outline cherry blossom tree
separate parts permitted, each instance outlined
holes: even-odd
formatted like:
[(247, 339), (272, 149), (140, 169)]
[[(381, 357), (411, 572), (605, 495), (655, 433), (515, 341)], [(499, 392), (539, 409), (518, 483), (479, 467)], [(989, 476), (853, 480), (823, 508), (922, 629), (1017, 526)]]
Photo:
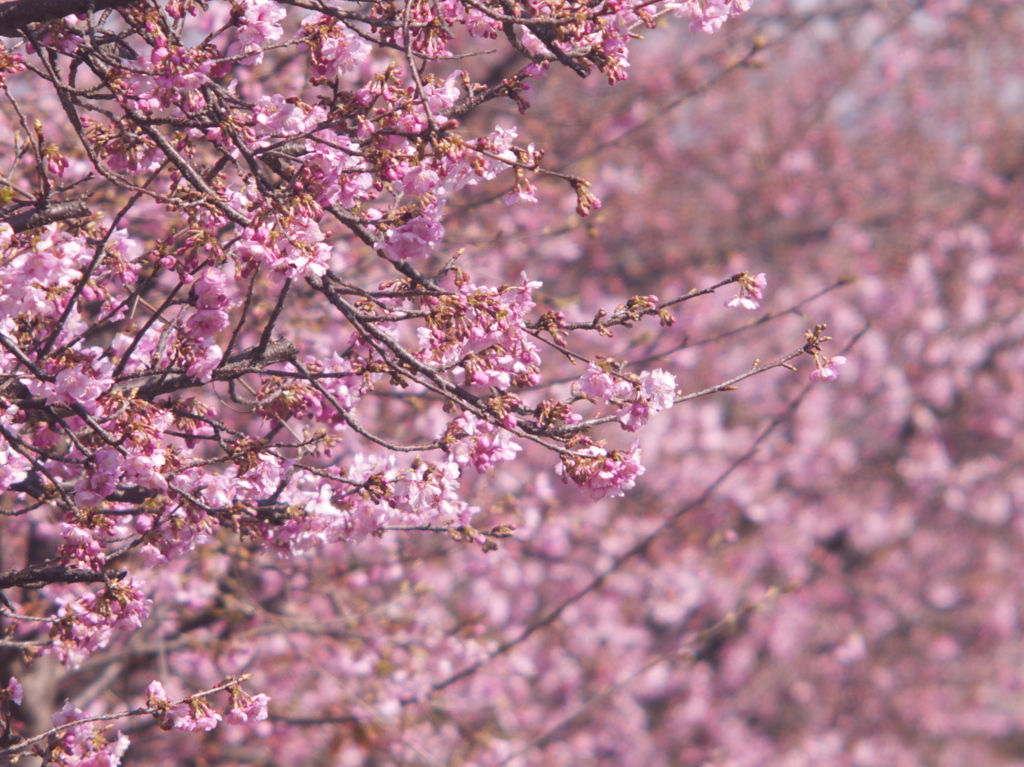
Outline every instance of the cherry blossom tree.
[(0, 5), (5, 128), (2, 245), (2, 523), (0, 755), (38, 754), (54, 763), (358, 764), (908, 764), (1013, 763), (1020, 735), (1015, 506), (1022, 501), (1011, 466), (1020, 456), (1020, 124), (1014, 119), (1021, 15), (1010, 3), (781, 4), (728, 2), (322, 4), (318, 3), (113, 3)]
[[(633, 555), (574, 605), (571, 618), (537, 643), (559, 653), (572, 693), (519, 749), (524, 763), (622, 762), (627, 747), (663, 764), (1015, 764), (1019, 762), (1019, 567), (1020, 353), (1020, 66), (1013, 53), (1023, 20), (1011, 4), (912, 3), (753, 9), (745, 24), (712, 39), (706, 58), (688, 59), (670, 74), (644, 80), (642, 96), (627, 103), (616, 91), (599, 103), (559, 102), (560, 123), (606, 120), (610, 134), (575, 150), (583, 163), (600, 146), (605, 184), (594, 188), (608, 202), (615, 187), (631, 198), (628, 210), (606, 204), (597, 233), (586, 241), (587, 265), (606, 265), (600, 289), (638, 289), (758, 255), (772, 282), (772, 309), (794, 306), (825, 321), (838, 339), (858, 336), (837, 387), (805, 390), (795, 378), (762, 379), (757, 387), (671, 411), (673, 425), (655, 423), (659, 451), (643, 479), (644, 503), (622, 505), (589, 550), (575, 537), (570, 558), (597, 576), (616, 565), (593, 565), (612, 545)], [(757, 69), (727, 70), (743, 61), (744, 43), (758, 33), (765, 37)], [(745, 457), (756, 442), (756, 453), (708, 495), (695, 490)], [(750, 353), (748, 344), (718, 344), (722, 361)], [(772, 332), (803, 317), (777, 316), (755, 332)], [(849, 277), (854, 281), (814, 303), (799, 303)], [(657, 526), (681, 511), (680, 523), (662, 533)], [(711, 371), (696, 364), (686, 380)], [(774, 438), (757, 442), (762, 429), (774, 429)]]

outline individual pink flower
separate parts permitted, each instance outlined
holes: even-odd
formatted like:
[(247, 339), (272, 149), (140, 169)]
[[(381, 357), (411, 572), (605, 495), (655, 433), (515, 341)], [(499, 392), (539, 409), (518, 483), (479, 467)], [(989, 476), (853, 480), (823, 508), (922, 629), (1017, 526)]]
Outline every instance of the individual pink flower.
[(625, 431), (634, 432), (646, 425), (649, 420), (651, 415), (656, 412), (645, 399), (641, 398), (626, 407), (621, 409), (617, 413), (617, 417)]
[(11, 676), (8, 685), (4, 692), (8, 695), (10, 700), (15, 704), (20, 706), (23, 699), (23, 687), (16, 677)]
[(644, 473), (645, 469), (640, 462), (641, 451), (638, 442), (634, 442), (628, 452), (614, 450), (609, 453), (598, 444), (582, 437), (571, 451), (560, 455), (561, 462), (556, 468), (556, 473), (566, 481), (571, 480), (580, 487), (584, 488), (593, 500), (598, 500), (608, 497), (620, 497), (635, 486), (635, 480)]
[(465, 25), (471, 37), (480, 38), (495, 39), (501, 28), (499, 21), (489, 18), (479, 10), (466, 8), (466, 14)]
[(174, 728), (190, 732), (209, 732), (216, 728), (222, 717), (201, 698), (189, 698), (184, 702), (172, 708), (170, 712)]
[(150, 708), (155, 708), (165, 704), (169, 705), (170, 700), (161, 682), (155, 680), (147, 686), (146, 691), (148, 701), (147, 704)]
[(503, 203), (509, 207), (519, 204), (533, 204), (539, 202), (536, 196), (537, 190), (530, 182), (524, 182), (521, 184), (517, 184), (516, 188), (502, 197)]
[(627, 400), (632, 399), (633, 387), (628, 380), (613, 375), (594, 363), (590, 363), (581, 377), (578, 385), (580, 393), (587, 398), (605, 403), (609, 402), (614, 399)]
[(837, 379), (840, 371), (837, 369), (847, 361), (844, 356), (840, 356), (829, 358), (818, 356), (816, 359), (817, 367), (811, 374), (811, 380), (824, 382)]
[(284, 34), (279, 22), (286, 17), (286, 9), (274, 2), (267, 0), (245, 0), (240, 4), (244, 10), (238, 34), (238, 41), (231, 46), (228, 54), (249, 53), (257, 54), (242, 61), (247, 65), (257, 65), (263, 60), (262, 46), (279, 38)]
[(86, 718), (88, 714), (73, 706), (69, 700), (66, 700), (61, 710), (51, 715), (51, 722), (56, 728)]
[(676, 380), (674, 376), (662, 370), (658, 369), (653, 371), (645, 371), (641, 374), (638, 382), (632, 384), (635, 390), (630, 397), (620, 398), (626, 401), (632, 400), (631, 407), (619, 411), (619, 419), (628, 431), (634, 431), (646, 424), (650, 416), (674, 405)]
[(342, 73), (358, 69), (368, 58), (371, 51), (371, 45), (352, 31), (340, 25), (332, 24), (328, 18), (321, 14), (315, 13), (303, 20), (303, 25), (307, 30), (312, 55), (314, 75), (331, 80), (339, 77)]
[(86, 372), (83, 365), (77, 365), (72, 368), (63, 369), (56, 375), (54, 401), (61, 401), (68, 404), (94, 399), (100, 394), (99, 387), (93, 385), (93, 380)]
[(188, 355), (189, 359), (186, 369), (187, 374), (204, 383), (208, 383), (212, 378), (213, 371), (219, 366), (224, 352), (221, 347), (214, 343), (213, 337), (206, 337), (203, 341), (203, 346), (194, 345), (190, 347)]
[(427, 96), (429, 107), (435, 112), (454, 105), (460, 97), (460, 90), (459, 86), (465, 74), (462, 70), (454, 70), (442, 83), (426, 87), (425, 92)]
[(405, 193), (416, 195), (423, 195), (432, 191), (440, 185), (441, 181), (437, 171), (431, 168), (423, 166), (419, 166), (409, 171), (404, 177), (401, 182), (404, 188)]
[(262, 693), (252, 696), (238, 688), (232, 688), (230, 692), (231, 696), (231, 708), (225, 718), (226, 723), (239, 725), (252, 723), (265, 720), (268, 715), (268, 706), (270, 699), (268, 695)]
[(200, 309), (185, 320), (185, 330), (189, 337), (201, 343), (209, 339), (217, 333), (230, 325), (230, 319), (226, 311), (220, 310), (212, 310)]
[(196, 303), (197, 308), (201, 310), (213, 310), (222, 309), (229, 305), (230, 301), (227, 295), (227, 277), (219, 269), (207, 268), (200, 279), (195, 283), (192, 289), (195, 293), (197, 298)]
[(725, 303), (727, 307), (740, 306), (749, 310), (754, 310), (759, 307), (759, 303), (763, 298), (763, 291), (767, 285), (766, 273), (761, 273), (754, 277), (745, 271), (737, 281), (741, 292)]
[(85, 508), (95, 507), (104, 499), (116, 491), (118, 482), (122, 474), (123, 457), (115, 448), (102, 448), (93, 455), (93, 471), (77, 480), (75, 487), (75, 503)]
[(435, 219), (425, 216), (419, 216), (404, 224), (387, 232), (384, 241), (377, 246), (390, 258), (397, 260), (414, 260), (428, 257), (443, 240), (445, 233), (444, 227)]
[(675, 404), (676, 388), (676, 380), (674, 375), (660, 369), (646, 371), (641, 374), (641, 394), (650, 404), (652, 408), (658, 411), (671, 407)]
[(718, 31), (727, 19), (737, 16), (749, 10), (750, 4), (749, 0), (672, 0), (667, 6), (676, 16), (681, 18), (690, 17), (690, 31), (694, 34), (701, 30), (707, 34), (712, 34)]
[(113, 380), (109, 375), (111, 365), (106, 361), (93, 362), (99, 355), (100, 349), (82, 351), (81, 357), (87, 358), (80, 363), (58, 371), (52, 384), (46, 382), (41, 385), (35, 381), (26, 382), (33, 393), (43, 393), (48, 404), (80, 405), (91, 414), (95, 414), (99, 411), (98, 398), (112, 386)]
[(465, 413), (453, 422), (457, 432), (461, 432), (464, 436), (452, 445), (449, 451), (450, 456), (461, 466), (472, 464), (479, 473), (484, 473), (499, 463), (515, 459), (522, 448), (512, 440), (509, 432), (483, 420), (476, 418), (472, 413)]
[(158, 681), (152, 681), (146, 690), (148, 708), (153, 709), (152, 713), (160, 722), (161, 728), (168, 730), (173, 728), (191, 732), (212, 731), (221, 720), (221, 716), (211, 708), (202, 696), (189, 697), (180, 703), (173, 705), (162, 684)]

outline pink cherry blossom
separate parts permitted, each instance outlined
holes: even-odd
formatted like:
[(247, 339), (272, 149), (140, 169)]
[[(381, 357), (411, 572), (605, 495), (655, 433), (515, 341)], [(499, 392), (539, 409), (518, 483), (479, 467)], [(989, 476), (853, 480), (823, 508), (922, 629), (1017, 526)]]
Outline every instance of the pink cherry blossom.
[[(300, 7), (286, 0), (212, 4), (171, 0), (73, 13), (41, 3), (15, 3), (0, 54), (0, 144), (0, 512), (3, 656), (17, 674), (0, 693), (0, 761), (114, 765), (127, 756), (141, 764), (265, 763), (284, 755), (295, 764), (823, 764), (1014, 763), (1018, 732), (1021, 522), (1021, 296), (1019, 47), (1024, 21), (1013, 3), (798, 4), (712, 0), (509, 5), (486, 0)], [(843, 386), (806, 389), (806, 379), (832, 381), (849, 358)], [(754, 252), (764, 273), (745, 271)]]
[(425, 216), (419, 216), (404, 224), (388, 231), (379, 247), (390, 258), (398, 260), (417, 260), (425, 258), (432, 254), (444, 238), (445, 229), (436, 219)]
[(22, 704), (24, 691), (21, 683), (16, 679), (18, 678), (12, 676), (9, 680), (5, 691), (13, 703), (20, 706)]
[(739, 306), (749, 310), (754, 310), (759, 307), (759, 303), (763, 298), (763, 291), (767, 285), (766, 275), (762, 273), (754, 277), (745, 272), (738, 280), (740, 288), (739, 294), (727, 301), (726, 306), (731, 307)]
[(847, 362), (845, 356), (837, 356), (819, 361), (819, 365), (811, 374), (811, 380), (816, 381), (826, 381), (835, 380), (839, 375), (839, 367)]
[(286, 17), (286, 10), (270, 0), (246, 0), (240, 5), (244, 10), (237, 42), (232, 47), (232, 53), (255, 53), (256, 55), (248, 57), (247, 64), (258, 64), (264, 56), (260, 51), (263, 46), (280, 38), (283, 32), (279, 23)]

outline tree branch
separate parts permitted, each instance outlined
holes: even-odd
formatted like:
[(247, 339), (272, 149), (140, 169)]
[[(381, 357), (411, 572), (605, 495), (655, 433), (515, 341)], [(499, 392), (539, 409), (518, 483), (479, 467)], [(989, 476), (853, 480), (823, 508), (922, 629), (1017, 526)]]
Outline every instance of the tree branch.
[(0, 36), (13, 37), (20, 37), (22, 28), (31, 23), (51, 21), (73, 14), (87, 14), (90, 9), (95, 12), (112, 8), (123, 7), (138, 2), (138, 0), (78, 0), (16, 0), (12, 2), (0, 4)]
[[(230, 381), (250, 373), (260, 373), (269, 365), (293, 359), (297, 353), (296, 347), (289, 340), (281, 340), (270, 344), (262, 353), (254, 347), (233, 356), (212, 374), (212, 381)], [(142, 385), (132, 382), (124, 382), (114, 385), (113, 390), (137, 389), (134, 396), (142, 400), (151, 401), (157, 397), (203, 384), (189, 374), (177, 374), (166, 377), (157, 373), (147, 377), (148, 382)], [(47, 405), (45, 396), (16, 398), (12, 401), (25, 411), (44, 411), (46, 420), (63, 418), (74, 412), (71, 408), (61, 405)], [(15, 381), (12, 389), (16, 395), (28, 395), (27, 387)]]
[(104, 582), (110, 579), (120, 580), (128, 573), (123, 570), (116, 570), (104, 572), (99, 572), (62, 566), (38, 566), (20, 570), (13, 570), (6, 573), (0, 574), (0, 590), (16, 587), (31, 588), (39, 588), (47, 584), (60, 583), (81, 583)]
[(90, 211), (85, 200), (81, 199), (40, 207), (35, 207), (4, 219), (4, 222), (10, 225), (16, 234), (18, 233), (47, 225), (54, 222), (89, 217)]

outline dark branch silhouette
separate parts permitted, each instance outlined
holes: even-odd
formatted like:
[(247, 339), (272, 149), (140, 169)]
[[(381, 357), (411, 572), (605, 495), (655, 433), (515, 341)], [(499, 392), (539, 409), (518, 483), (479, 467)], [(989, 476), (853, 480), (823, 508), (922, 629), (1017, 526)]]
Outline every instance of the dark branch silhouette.
[(119, 580), (127, 574), (125, 570), (116, 570), (101, 572), (80, 569), (63, 566), (47, 566), (35, 566), (21, 570), (13, 570), (6, 573), (0, 574), (0, 590), (17, 587), (28, 588), (39, 588), (48, 584), (61, 583), (84, 583), (105, 582), (109, 579)]
[(0, 4), (0, 36), (13, 37), (21, 36), (21, 30), (29, 24), (50, 21), (74, 14), (82, 14), (130, 5), (139, 0), (64, 0), (17, 0), (13, 2)]
[(9, 224), (15, 233), (19, 233), (44, 226), (59, 221), (88, 217), (91, 213), (85, 200), (80, 199), (41, 207), (34, 207), (4, 219), (5, 223)]

